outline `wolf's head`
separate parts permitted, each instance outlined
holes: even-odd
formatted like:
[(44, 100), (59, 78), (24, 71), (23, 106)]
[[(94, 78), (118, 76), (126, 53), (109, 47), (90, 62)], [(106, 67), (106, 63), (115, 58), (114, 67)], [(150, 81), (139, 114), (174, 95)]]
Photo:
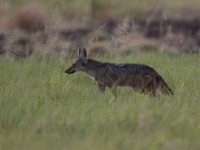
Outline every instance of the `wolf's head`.
[(79, 48), (78, 51), (77, 56), (77, 60), (71, 65), (73, 66), (70, 66), (66, 71), (65, 69), (65, 73), (71, 74), (76, 72), (77, 71), (82, 71), (84, 70), (86, 65), (88, 61), (87, 56), (87, 52), (85, 48)]

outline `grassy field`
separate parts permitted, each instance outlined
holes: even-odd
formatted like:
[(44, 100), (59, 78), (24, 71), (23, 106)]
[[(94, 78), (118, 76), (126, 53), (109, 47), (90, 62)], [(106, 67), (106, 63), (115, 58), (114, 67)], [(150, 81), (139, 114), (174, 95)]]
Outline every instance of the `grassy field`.
[(14, 60), (0, 59), (0, 150), (49, 150), (53, 149), (68, 150), (102, 150), (100, 149), (117, 150), (143, 149), (154, 150), (158, 149), (169, 150), (175, 149), (177, 150), (200, 149), (200, 145), (199, 141), (200, 137), (200, 90), (200, 71), (199, 67), (200, 61), (200, 55), (180, 55), (164, 54), (146, 53), (126, 56), (111, 56), (97, 57), (98, 60), (122, 63), (144, 63), (154, 67), (163, 77), (176, 94), (172, 97), (167, 97), (161, 94), (155, 98), (151, 98), (137, 93), (127, 88), (118, 88), (119, 96), (115, 102), (109, 103), (112, 95), (108, 89), (105, 94), (95, 95), (96, 85), (88, 76), (83, 73), (77, 73), (71, 76), (64, 74), (64, 70), (73, 62), (73, 59), (66, 59), (47, 58), (40, 60), (33, 58), (29, 58), (22, 60)]

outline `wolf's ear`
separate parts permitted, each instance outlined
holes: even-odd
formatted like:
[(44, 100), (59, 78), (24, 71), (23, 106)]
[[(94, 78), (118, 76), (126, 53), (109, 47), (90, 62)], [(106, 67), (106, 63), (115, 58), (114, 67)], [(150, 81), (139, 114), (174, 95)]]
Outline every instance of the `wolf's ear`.
[(87, 56), (87, 52), (85, 48), (83, 48), (81, 52), (81, 58), (86, 58)]
[(79, 48), (77, 54), (77, 58), (81, 58), (81, 50), (82, 52), (81, 48)]
[(88, 61), (87, 56), (87, 52), (85, 48), (83, 48), (81, 52), (81, 57), (84, 64), (85, 62), (85, 65)]
[(78, 49), (77, 58), (86, 58), (87, 56), (87, 52), (85, 48), (81, 49), (81, 48)]

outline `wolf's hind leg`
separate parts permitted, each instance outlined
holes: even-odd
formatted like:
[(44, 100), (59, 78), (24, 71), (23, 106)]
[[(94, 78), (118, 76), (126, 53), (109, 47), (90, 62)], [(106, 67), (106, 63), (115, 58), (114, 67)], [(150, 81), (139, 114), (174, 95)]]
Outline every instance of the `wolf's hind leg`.
[(151, 92), (149, 92), (150, 97), (156, 97), (156, 90), (153, 89)]
[(151, 97), (155, 97), (156, 95), (157, 90), (156, 85), (157, 84), (153, 81), (149, 83), (146, 88), (147, 94)]
[(141, 94), (145, 94), (145, 92), (144, 88), (143, 88), (132, 86), (131, 88), (136, 92)]

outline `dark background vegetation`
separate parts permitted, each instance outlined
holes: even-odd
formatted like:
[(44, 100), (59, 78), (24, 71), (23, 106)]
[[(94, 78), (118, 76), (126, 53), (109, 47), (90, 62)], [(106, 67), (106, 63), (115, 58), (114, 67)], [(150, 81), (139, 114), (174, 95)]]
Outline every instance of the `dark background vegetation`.
[(98, 54), (113, 53), (128, 54), (133, 52), (154, 51), (162, 52), (169, 51), (174, 53), (185, 52), (190, 53), (199, 52), (200, 40), (200, 16), (199, 14), (200, 4), (199, 0), (133, 0), (84, 0), (46, 0), (42, 1), (36, 0), (8, 0), (4, 1), (0, 1), (0, 56), (20, 58), (21, 57), (34, 56), (39, 57), (57, 55), (57, 56), (66, 57), (72, 52), (72, 53), (79, 47), (86, 47), (91, 55)]

